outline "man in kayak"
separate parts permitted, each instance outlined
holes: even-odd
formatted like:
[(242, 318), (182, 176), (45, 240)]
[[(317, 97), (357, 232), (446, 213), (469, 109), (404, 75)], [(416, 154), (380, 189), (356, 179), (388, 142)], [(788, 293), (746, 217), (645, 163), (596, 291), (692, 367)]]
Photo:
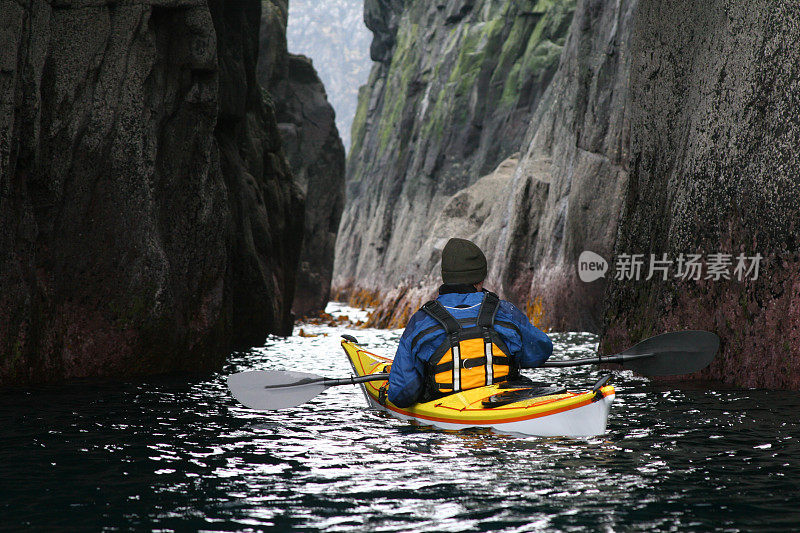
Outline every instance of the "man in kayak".
[(520, 379), (519, 369), (540, 367), (552, 353), (552, 342), (547, 335), (532, 325), (524, 313), (509, 302), (500, 300), (495, 294), (483, 289), (483, 283), (487, 274), (487, 260), (478, 246), (467, 240), (454, 238), (449, 240), (442, 252), (441, 272), (443, 281), (437, 299), (427, 303), (412, 316), (403, 334), (391, 368), (386, 393), (388, 400), (399, 407), (407, 407), (417, 402), (427, 401), (463, 390), (505, 381)]

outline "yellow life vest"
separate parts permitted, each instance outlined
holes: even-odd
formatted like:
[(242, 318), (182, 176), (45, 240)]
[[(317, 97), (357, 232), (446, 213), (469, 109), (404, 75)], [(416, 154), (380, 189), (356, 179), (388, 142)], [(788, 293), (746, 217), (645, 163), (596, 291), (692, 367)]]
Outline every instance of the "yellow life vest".
[(447, 340), (435, 350), (428, 363), (426, 374), (427, 398), (431, 399), (452, 393), (505, 381), (517, 373), (514, 361), (501, 337), (494, 329), (494, 319), (500, 302), (497, 295), (487, 291), (479, 311), (475, 326), (463, 328), (460, 322), (453, 317), (440, 302), (433, 300), (422, 306), (422, 310), (438, 321), (445, 330)]

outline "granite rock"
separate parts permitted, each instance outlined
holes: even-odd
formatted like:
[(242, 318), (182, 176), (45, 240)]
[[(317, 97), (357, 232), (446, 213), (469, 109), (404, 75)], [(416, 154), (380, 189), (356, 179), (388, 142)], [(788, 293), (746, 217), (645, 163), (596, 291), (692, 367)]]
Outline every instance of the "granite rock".
[[(675, 264), (667, 280), (613, 280), (608, 289), (602, 343), (608, 352), (659, 332), (683, 329), (708, 329), (722, 337), (721, 351), (716, 361), (699, 377), (717, 379), (742, 386), (800, 389), (800, 257), (797, 250), (800, 227), (800, 159), (796, 156), (800, 140), (800, 57), (795, 44), (800, 37), (800, 13), (795, 2), (763, 0), (733, 3), (723, 1), (667, 3), (650, 0), (640, 0), (632, 37), (630, 174), (615, 250), (616, 255), (637, 253), (675, 260), (682, 254), (700, 254), (706, 262), (700, 281), (679, 278)], [(715, 254), (730, 254), (729, 279), (709, 277), (708, 264)], [(761, 254), (759, 277), (736, 275), (737, 256), (752, 257)]]
[(544, 1), (486, 0), (442, 2), (366, 0), (365, 19), (373, 34), (373, 66), (368, 84), (361, 88), (347, 165), (347, 202), (336, 247), (333, 284), (340, 292), (385, 291), (414, 283), (427, 274), (431, 248), (425, 244), (432, 225), (454, 196), (490, 173), (504, 160), (519, 150), (532, 116), (557, 67), (575, 5), (574, 0)]
[(497, 207), (505, 214), (501, 227), (486, 227), (485, 232), (499, 235), (493, 258), (491, 276), (498, 281), (505, 295), (523, 308), (543, 308), (540, 325), (551, 329), (577, 331), (599, 331), (602, 322), (603, 296), (607, 277), (585, 284), (577, 276), (578, 257), (586, 249), (607, 258), (611, 257), (629, 169), (630, 115), (628, 101), (630, 62), (629, 42), (637, 0), (625, 0), (618, 2), (582, 1), (578, 4), (557, 72), (532, 120), (523, 147), (523, 153), (505, 202)]
[(303, 204), (281, 146), (274, 112), (255, 81), (261, 5), (256, 1), (229, 3), (219, 0), (118, 2), (65, 0), (57, 2), (3, 0), (0, 4), (0, 288), (0, 385), (21, 384), (84, 377), (119, 377), (170, 371), (217, 369), (229, 350), (260, 343), (268, 333), (288, 334), (292, 327), (290, 308), (301, 236)]

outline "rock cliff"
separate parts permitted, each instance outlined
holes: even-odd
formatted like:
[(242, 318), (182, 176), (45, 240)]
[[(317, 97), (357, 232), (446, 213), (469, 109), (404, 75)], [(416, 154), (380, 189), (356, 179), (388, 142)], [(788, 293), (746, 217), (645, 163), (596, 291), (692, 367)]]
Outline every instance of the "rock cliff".
[(261, 3), (188, 0), (149, 1), (126, 4), (108, 1), (0, 1), (0, 273), (0, 384), (35, 382), (87, 376), (116, 376), (216, 367), (230, 349), (260, 343), (268, 332), (287, 334), (292, 330), (290, 307), (301, 236), (303, 204), (281, 147), (274, 111), (255, 82)]
[(345, 153), (336, 125), (334, 110), (327, 99), (325, 89), (309, 59), (303, 56), (288, 53), (286, 39), (287, 5), (284, 0), (263, 1), (261, 41), (258, 68), (258, 80), (268, 91), (274, 103), (276, 117), (283, 144), (296, 182), (305, 194), (306, 210), (302, 251), (297, 276), (296, 290), (292, 308), (297, 317), (312, 315), (323, 311), (329, 299), (333, 268), (335, 242), (344, 203), (344, 179)]
[(532, 115), (557, 67), (574, 9), (574, 1), (465, 0), (449, 2), (366, 0), (365, 21), (374, 34), (371, 52), (374, 64), (369, 81), (360, 91), (358, 108), (352, 131), (352, 144), (347, 165), (347, 203), (336, 248), (334, 284), (341, 292), (386, 291), (404, 282), (414, 283), (428, 272), (432, 249), (426, 242), (432, 225), (455, 195), (476, 182), (519, 149)]
[[(472, 114), (469, 98), (451, 112), (440, 137), (419, 127), (431, 113), (430, 78), (443, 71), (453, 81), (467, 79), (471, 88), (481, 87), (481, 73), (466, 77), (448, 53), (465, 50), (480, 64), (468, 41), (452, 41), (452, 48), (437, 49), (436, 28), (451, 27), (452, 36), (467, 28), (486, 28), (470, 16), (492, 12), (485, 4), (452, 1), (441, 5), (440, 11), (414, 11), (415, 3), (376, 2), (364, 7), (376, 34), (372, 57), (380, 62), (361, 96), (356, 143), (363, 143), (348, 161), (348, 186), (355, 197), (344, 218), (342, 257), (337, 257), (336, 282), (355, 275), (355, 296), (382, 296), (374, 323), (399, 325), (434, 289), (437, 241), (451, 235), (469, 237), (482, 245), (490, 258), (489, 284), (537, 315), (541, 324), (555, 328), (601, 330), (603, 351), (614, 352), (650, 335), (678, 329), (708, 329), (722, 338), (721, 355), (701, 376), (746, 386), (800, 389), (800, 255), (797, 241), (800, 228), (800, 159), (796, 155), (800, 140), (800, 62), (794, 44), (800, 36), (800, 13), (795, 2), (758, 0), (734, 3), (721, 0), (680, 2), (579, 0), (552, 82), (537, 94), (524, 139), (518, 140), (519, 162), (508, 161), (486, 178), (476, 180), (491, 159), (480, 142), (459, 144), (468, 128), (458, 126), (460, 116)], [(576, 276), (577, 257), (586, 249), (610, 259), (609, 279), (583, 283)], [(638, 279), (616, 279), (615, 265), (627, 254), (641, 254), (645, 261)], [(403, 60), (434, 49), (442, 60), (424, 63), (403, 81)], [(699, 254), (703, 269), (698, 281), (679, 276), (680, 259)], [(649, 256), (672, 261), (665, 280), (659, 272), (647, 281)], [(738, 271), (740, 254), (747, 270), (760, 255), (759, 273)], [(407, 107), (420, 101), (415, 120), (404, 120)], [(426, 156), (443, 145), (454, 158)], [(403, 53), (408, 38), (420, 43), (412, 53)], [(459, 98), (456, 84), (446, 87), (454, 102)], [(724, 274), (715, 275), (711, 265), (722, 263)], [(365, 216), (371, 227), (355, 218)]]
[(541, 309), (539, 321), (542, 326), (560, 330), (599, 331), (602, 320), (602, 299), (606, 283), (605, 278), (587, 284), (579, 280), (576, 267), (580, 253), (587, 249), (608, 258), (612, 252), (628, 174), (630, 134), (629, 83), (631, 53), (629, 47), (631, 29), (637, 6), (637, 0), (623, 0), (616, 2), (582, 1), (578, 4), (558, 70), (532, 120), (523, 148), (523, 154), (503, 203), (496, 207), (504, 213), (500, 227), (483, 227), (484, 234), (499, 235), (492, 260), (491, 279), (502, 288), (505, 295), (523, 307)]
[(371, 33), (364, 24), (364, 0), (291, 0), (289, 7), (289, 20), (287, 30), (287, 40), (289, 48), (294, 53), (305, 55), (314, 61), (314, 65), (325, 87), (328, 98), (336, 113), (336, 125), (346, 151), (350, 145), (350, 130), (356, 110), (359, 87), (365, 83), (369, 74), (371, 64), (369, 60)]
[[(676, 3), (640, 0), (632, 38), (630, 174), (615, 254), (656, 254), (676, 261), (680, 254), (700, 254), (707, 261), (699, 281), (679, 279), (676, 264), (667, 279), (613, 281), (608, 291), (603, 344), (609, 352), (654, 333), (684, 328), (713, 330), (722, 338), (721, 357), (702, 375), (749, 387), (800, 388), (800, 259), (798, 252), (800, 189), (800, 158), (796, 157), (800, 139), (800, 63), (796, 43), (800, 37), (800, 13), (796, 2), (759, 0), (732, 3), (719, 0)], [(734, 275), (740, 253), (746, 257), (763, 256), (758, 277)], [(707, 265), (715, 253), (728, 254), (730, 278), (715, 280)]]
[[(557, 39), (558, 67), (551, 79), (528, 70), (519, 87), (535, 88), (534, 106), (529, 107), (523, 134), (496, 130), (491, 135), (508, 135), (522, 155), (518, 159), (506, 161), (497, 171), (480, 180), (493, 179), (493, 185), (479, 201), (464, 202), (464, 191), (434, 197), (434, 208), (423, 225), (418, 220), (407, 223), (402, 236), (416, 243), (413, 253), (401, 255), (400, 271), (384, 268), (378, 272), (388, 272), (388, 297), (378, 299), (381, 303), (371, 322), (377, 325), (401, 325), (409, 311), (434, 294), (439, 281), (435, 267), (446, 235), (470, 238), (482, 246), (490, 260), (490, 273), (487, 285), (519, 305), (544, 328), (598, 331), (601, 322), (604, 279), (588, 285), (577, 280), (575, 265), (581, 250), (588, 249), (610, 256), (626, 180), (629, 137), (627, 95), (630, 58), (628, 42), (636, 1), (612, 2), (579, 1), (574, 11), (557, 11), (571, 23), (558, 31), (567, 38)], [(357, 177), (349, 184), (360, 205), (350, 207), (368, 213), (368, 197), (376, 205), (388, 205), (387, 193)], [(347, 217), (342, 226), (342, 240), (351, 231), (363, 237), (358, 225), (347, 226)], [(480, 170), (462, 168), (456, 159), (450, 163), (471, 178)], [(344, 278), (338, 267), (347, 263), (337, 258), (337, 283)], [(445, 190), (444, 184), (427, 183), (428, 189)], [(382, 116), (368, 112), (368, 120), (383, 120)], [(357, 171), (352, 152), (348, 171)], [(454, 170), (441, 170), (442, 180), (453, 174)], [(430, 228), (447, 228), (441, 236)], [(502, 115), (502, 105), (489, 111)], [(415, 241), (414, 231), (421, 233), (421, 241)], [(495, 180), (498, 172), (506, 177), (501, 181)], [(360, 188), (369, 186), (366, 198)], [(555, 50), (552, 42), (546, 45), (551, 52)], [(376, 279), (367, 289), (380, 285)], [(422, 138), (417, 145), (432, 142)], [(462, 160), (469, 162), (469, 156), (460, 155)], [(536, 31), (530, 38), (542, 38)]]

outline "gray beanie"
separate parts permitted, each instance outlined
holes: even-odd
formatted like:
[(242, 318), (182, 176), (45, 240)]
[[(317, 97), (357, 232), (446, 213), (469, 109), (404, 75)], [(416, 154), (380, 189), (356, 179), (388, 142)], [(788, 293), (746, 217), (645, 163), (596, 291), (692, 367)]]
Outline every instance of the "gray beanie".
[(451, 238), (445, 246), (442, 252), (441, 270), (443, 283), (448, 284), (462, 283), (467, 284), (476, 284), (484, 280), (487, 274), (487, 261), (485, 256), (478, 246), (468, 240), (457, 238)]

